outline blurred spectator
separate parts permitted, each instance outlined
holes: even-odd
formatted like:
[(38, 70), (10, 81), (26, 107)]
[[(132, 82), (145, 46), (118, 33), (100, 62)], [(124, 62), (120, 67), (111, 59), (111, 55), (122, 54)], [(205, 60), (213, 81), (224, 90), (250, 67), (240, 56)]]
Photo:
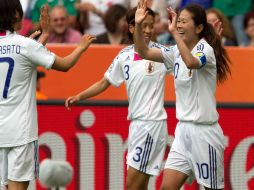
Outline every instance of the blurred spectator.
[(20, 4), (21, 3), (24, 14), (24, 18), (31, 20), (32, 20), (32, 8), (34, 4), (37, 0), (20, 0)]
[(76, 19), (77, 12), (74, 6), (76, 2), (76, 0), (31, 0), (31, 16), (33, 24), (33, 31), (38, 30), (39, 28), (39, 24), (38, 24), (40, 16), (40, 9), (43, 5), (47, 3), (51, 8), (57, 6), (57, 5), (61, 5), (65, 7), (69, 15), (69, 19), (68, 21), (71, 27), (74, 27), (76, 24)]
[(22, 26), (21, 30), (18, 31), (19, 34), (25, 36), (29, 36), (30, 34), (30, 32), (32, 29), (33, 24), (32, 26), (31, 15), (31, 8), (30, 3), (31, 5), (31, 0), (20, 0), (20, 4), (21, 3), (24, 14), (24, 17), (22, 21)]
[(155, 34), (153, 41), (158, 42), (160, 44), (167, 45), (171, 45), (175, 44), (174, 38), (172, 37), (168, 31), (167, 26), (166, 24), (166, 29), (164, 23), (162, 23), (162, 20), (160, 16), (156, 11), (155, 13), (155, 18), (154, 31), (155, 29), (154, 36)]
[(180, 8), (182, 8), (189, 4), (197, 4), (201, 6), (205, 9), (211, 8), (212, 6), (212, 4), (213, 0), (182, 0)]
[(227, 16), (231, 22), (232, 25), (236, 36), (237, 42), (238, 45), (243, 46), (247, 44), (248, 44), (248, 39), (246, 35), (244, 30), (243, 23), (244, 15), (251, 10), (253, 2), (253, 0), (243, 0), (245, 1), (237, 0), (214, 0), (213, 3), (213, 7), (217, 8)]
[(106, 29), (104, 24), (103, 19), (105, 13), (108, 9), (110, 7), (114, 4), (119, 4), (125, 6), (123, 7), (127, 7), (127, 1), (125, 0), (92, 0), (94, 1), (88, 0), (80, 0), (80, 3), (76, 3), (76, 7), (80, 12), (80, 21), (81, 29), (84, 33), (88, 33), (92, 35), (97, 36), (106, 32)]
[(244, 18), (244, 25), (245, 31), (247, 35), (248, 36), (250, 41), (249, 42), (247, 45), (253, 47), (254, 47), (254, 12), (250, 12), (246, 14)]
[(215, 8), (211, 8), (206, 10), (207, 18), (208, 23), (212, 24), (212, 25), (217, 21), (221, 22), (223, 30), (221, 35), (222, 39), (222, 41), (223, 45), (228, 46), (237, 46), (234, 34), (234, 32), (228, 19), (222, 12)]
[(167, 0), (168, 7), (169, 5), (171, 7), (175, 10), (179, 9), (180, 5), (182, 0)]
[(68, 20), (68, 14), (64, 6), (54, 6), (50, 12), (50, 19), (51, 31), (50, 35), (48, 39), (48, 43), (78, 43), (80, 40), (82, 36), (82, 34), (78, 31), (69, 27)]
[(36, 99), (39, 100), (46, 100), (48, 99), (46, 95), (44, 95), (41, 91), (40, 79), (45, 77), (45, 73), (42, 71), (37, 71), (37, 75), (36, 88)]
[(126, 39), (125, 36), (127, 28), (127, 23), (125, 17), (127, 11), (123, 6), (119, 5), (112, 5), (106, 12), (104, 18), (104, 23), (107, 30), (108, 31), (98, 36), (94, 43), (105, 44), (122, 44), (126, 43)]

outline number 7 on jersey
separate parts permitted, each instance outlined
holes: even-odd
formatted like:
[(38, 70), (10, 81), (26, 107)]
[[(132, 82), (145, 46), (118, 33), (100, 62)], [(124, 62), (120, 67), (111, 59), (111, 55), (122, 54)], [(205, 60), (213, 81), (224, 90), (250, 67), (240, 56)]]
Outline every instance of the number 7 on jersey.
[(7, 96), (9, 87), (13, 71), (14, 65), (14, 60), (12, 58), (8, 57), (0, 57), (0, 64), (7, 64), (9, 65), (6, 78), (3, 91), (3, 98), (5, 98), (6, 100)]

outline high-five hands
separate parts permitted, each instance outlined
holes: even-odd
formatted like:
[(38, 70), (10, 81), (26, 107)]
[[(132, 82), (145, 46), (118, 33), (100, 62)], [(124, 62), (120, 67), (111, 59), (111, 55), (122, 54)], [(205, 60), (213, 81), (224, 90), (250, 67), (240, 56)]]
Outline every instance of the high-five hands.
[[(42, 6), (40, 10), (40, 23), (41, 31), (39, 30), (37, 30), (30, 35), (29, 38), (34, 39), (38, 37), (38, 36), (42, 34), (47, 35), (49, 35), (50, 31), (50, 22), (49, 9), (50, 9), (48, 4), (46, 4)], [(45, 45), (46, 44), (46, 40), (37, 40), (40, 42)]]
[(41, 29), (43, 33), (50, 33), (50, 21), (49, 10), (50, 8), (48, 4), (45, 4), (40, 10), (40, 23)]

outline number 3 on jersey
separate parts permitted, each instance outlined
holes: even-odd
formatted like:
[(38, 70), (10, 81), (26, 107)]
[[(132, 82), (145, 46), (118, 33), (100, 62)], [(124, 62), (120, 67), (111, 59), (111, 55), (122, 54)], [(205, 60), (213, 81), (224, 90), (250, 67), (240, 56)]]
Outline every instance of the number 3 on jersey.
[(5, 98), (6, 100), (7, 96), (9, 87), (13, 71), (14, 65), (14, 60), (12, 58), (8, 57), (1, 57), (0, 60), (0, 64), (6, 64), (10, 65), (8, 67), (7, 75), (6, 77), (4, 86), (3, 91), (3, 98)]
[(175, 80), (177, 78), (179, 69), (179, 63), (175, 63), (174, 68), (174, 74)]
[(125, 79), (128, 80), (129, 78), (129, 65), (125, 65), (124, 67), (125, 73)]

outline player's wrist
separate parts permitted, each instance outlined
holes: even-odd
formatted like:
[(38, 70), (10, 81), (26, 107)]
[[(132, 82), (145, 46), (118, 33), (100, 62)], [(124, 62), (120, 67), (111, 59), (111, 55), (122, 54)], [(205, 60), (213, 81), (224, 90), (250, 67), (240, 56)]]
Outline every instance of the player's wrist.
[(87, 48), (80, 45), (78, 46), (77, 46), (76, 50), (81, 53), (85, 52), (85, 51)]
[(42, 32), (41, 36), (45, 37), (49, 37), (50, 36), (49, 32)]

